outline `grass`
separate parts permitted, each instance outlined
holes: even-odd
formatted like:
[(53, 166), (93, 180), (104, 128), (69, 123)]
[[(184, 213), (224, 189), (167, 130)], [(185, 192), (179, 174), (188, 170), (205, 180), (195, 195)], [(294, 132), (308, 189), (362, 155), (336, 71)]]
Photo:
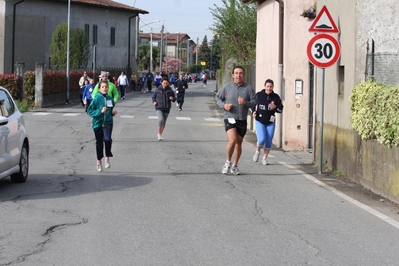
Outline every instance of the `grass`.
[(26, 100), (20, 101), (19, 102), (17, 99), (16, 104), (20, 112), (23, 113), (29, 111), (30, 109), (28, 102)]
[(342, 178), (344, 176), (342, 171), (340, 170), (334, 170), (333, 169), (332, 174), (339, 178)]

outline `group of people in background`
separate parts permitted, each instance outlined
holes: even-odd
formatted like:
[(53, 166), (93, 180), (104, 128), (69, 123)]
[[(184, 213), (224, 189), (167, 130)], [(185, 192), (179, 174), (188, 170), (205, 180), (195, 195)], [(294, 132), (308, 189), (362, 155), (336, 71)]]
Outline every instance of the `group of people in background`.
[[(226, 153), (226, 160), (222, 169), (223, 174), (231, 173), (235, 175), (240, 175), (238, 163), (241, 156), (243, 139), (247, 131), (247, 118), (249, 110), (255, 120), (255, 127), (257, 139), (255, 153), (252, 160), (257, 163), (263, 150), (262, 164), (267, 166), (269, 153), (272, 147), (272, 142), (274, 135), (276, 118), (275, 114), (283, 112), (283, 105), (280, 96), (274, 92), (274, 82), (270, 78), (265, 81), (263, 89), (256, 93), (252, 86), (244, 82), (245, 72), (242, 66), (234, 66), (232, 73), (233, 81), (226, 84), (219, 90), (215, 97), (217, 105), (224, 110), (224, 125), (227, 138)], [(79, 81), (82, 103), (86, 108), (87, 114), (92, 117), (92, 126), (96, 140), (97, 171), (102, 172), (102, 162), (105, 146), (105, 168), (110, 168), (110, 163), (112, 140), (113, 118), (118, 112), (114, 107), (119, 98), (118, 85), (121, 99), (124, 99), (129, 80), (123, 71), (114, 84), (109, 77), (109, 73), (102, 71), (100, 77), (100, 82), (95, 85), (94, 80), (89, 78), (85, 72)], [(188, 88), (189, 75), (180, 74), (177, 79), (174, 75), (170, 77), (156, 73), (155, 78), (150, 71), (141, 77), (140, 81), (143, 88), (147, 87), (148, 91), (152, 92), (152, 83), (155, 82), (156, 87), (152, 95), (152, 101), (158, 120), (157, 141), (163, 140), (163, 134), (172, 105), (172, 102), (176, 102), (176, 106), (182, 111), (185, 93)], [(206, 77), (203, 82), (206, 87)]]

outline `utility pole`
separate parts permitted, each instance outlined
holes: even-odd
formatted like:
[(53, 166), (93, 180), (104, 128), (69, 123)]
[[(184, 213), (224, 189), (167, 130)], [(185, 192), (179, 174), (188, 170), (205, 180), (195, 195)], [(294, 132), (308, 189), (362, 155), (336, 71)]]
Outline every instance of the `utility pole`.
[(153, 70), (153, 64), (152, 60), (153, 62), (152, 46), (153, 46), (152, 41), (152, 29), (151, 27), (150, 40), (150, 72), (154, 71)]
[(66, 72), (67, 86), (66, 100), (66, 104), (69, 104), (70, 94), (70, 16), (71, 2), (72, 1), (68, 0), (68, 7), (67, 34), (67, 68)]
[(189, 46), (191, 39), (192, 41), (191, 37), (190, 39), (187, 39), (187, 49), (186, 53), (187, 57), (187, 68), (189, 67), (190, 51), (189, 53), (190, 49), (190, 44)]
[(162, 25), (161, 30), (161, 38), (160, 53), (160, 57), (159, 70), (161, 74), (162, 72), (162, 66), (163, 50), (164, 46), (163, 39), (164, 25)]
[[(177, 59), (179, 59), (179, 37), (180, 31), (179, 33), (178, 31), (176, 40), (177, 48)], [(177, 68), (178, 72), (179, 75), (181, 73), (179, 73), (180, 71), (180, 66), (179, 62), (177, 62), (178, 66)]]
[(198, 45), (199, 39), (197, 36), (196, 50), (196, 73), (198, 73), (197, 67), (198, 63), (198, 50), (199, 52)]

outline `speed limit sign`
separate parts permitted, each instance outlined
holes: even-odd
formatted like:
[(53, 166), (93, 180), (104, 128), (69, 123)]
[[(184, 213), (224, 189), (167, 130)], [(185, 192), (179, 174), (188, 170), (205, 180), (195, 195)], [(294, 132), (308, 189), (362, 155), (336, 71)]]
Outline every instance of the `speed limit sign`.
[(307, 50), (308, 57), (311, 63), (318, 67), (323, 68), (329, 67), (336, 63), (340, 56), (340, 46), (337, 40), (333, 37), (327, 34), (320, 34), (313, 37), (310, 41), (308, 45)]

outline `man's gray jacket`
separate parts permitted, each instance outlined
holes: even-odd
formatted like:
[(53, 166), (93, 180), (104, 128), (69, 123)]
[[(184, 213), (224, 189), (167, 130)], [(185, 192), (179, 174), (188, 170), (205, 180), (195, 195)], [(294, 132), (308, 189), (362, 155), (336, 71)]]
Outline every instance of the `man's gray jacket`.
[[(233, 104), (233, 108), (229, 111), (225, 110), (224, 115), (224, 119), (233, 118), (237, 120), (247, 120), (248, 111), (250, 107), (253, 111), (256, 105), (256, 94), (254, 90), (250, 84), (244, 83), (240, 86), (233, 82), (230, 82), (221, 88), (216, 95), (215, 98), (217, 104), (220, 108), (224, 109), (224, 104), (229, 103)], [(238, 104), (238, 97), (240, 96), (246, 100), (246, 104), (242, 105)]]

